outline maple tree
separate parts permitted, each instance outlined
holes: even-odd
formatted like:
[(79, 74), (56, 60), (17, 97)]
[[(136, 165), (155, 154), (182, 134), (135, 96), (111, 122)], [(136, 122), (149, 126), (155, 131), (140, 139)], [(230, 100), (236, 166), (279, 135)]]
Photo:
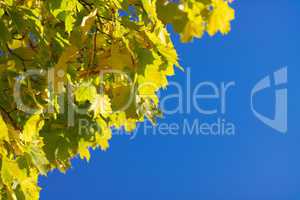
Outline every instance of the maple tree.
[[(230, 6), (230, 0), (51, 0), (47, 1), (37, 0), (0, 0), (0, 7), (0, 151), (0, 199), (19, 199), (34, 200), (39, 198), (38, 175), (46, 175), (48, 171), (55, 169), (65, 172), (70, 166), (70, 159), (78, 155), (89, 160), (90, 156), (89, 148), (107, 150), (111, 136), (111, 127), (122, 128), (129, 132), (135, 129), (136, 123), (141, 122), (146, 118), (155, 124), (155, 118), (161, 115), (157, 91), (168, 86), (167, 77), (174, 75), (174, 67), (180, 67), (177, 54), (167, 30), (168, 24), (180, 37), (182, 42), (188, 42), (201, 37), (206, 31), (211, 37), (217, 33), (227, 34), (230, 30), (230, 23), (234, 18), (234, 11)], [(95, 125), (82, 134), (77, 125), (83, 121)]]

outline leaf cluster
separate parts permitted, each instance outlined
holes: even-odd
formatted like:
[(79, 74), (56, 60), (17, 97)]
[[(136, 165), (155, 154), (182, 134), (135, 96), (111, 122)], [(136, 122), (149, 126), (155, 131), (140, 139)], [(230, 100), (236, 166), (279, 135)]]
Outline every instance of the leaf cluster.
[[(58, 169), (64, 173), (71, 165), (69, 160), (78, 155), (82, 158), (90, 159), (89, 148), (106, 150), (109, 146), (112, 128), (123, 128), (129, 132), (135, 129), (136, 123), (141, 122), (146, 118), (155, 123), (157, 117), (161, 115), (157, 93), (162, 88), (166, 88), (168, 84), (168, 76), (174, 75), (174, 67), (180, 67), (177, 54), (166, 27), (170, 26), (180, 37), (182, 42), (189, 42), (196, 38), (201, 38), (206, 31), (211, 37), (217, 33), (226, 34), (230, 31), (230, 23), (234, 18), (234, 11), (230, 6), (229, 0), (49, 0), (0, 0), (0, 170), (0, 199), (19, 199), (34, 200), (39, 198), (38, 176), (47, 174), (50, 170)], [(83, 121), (91, 125), (83, 135), (78, 125)]]

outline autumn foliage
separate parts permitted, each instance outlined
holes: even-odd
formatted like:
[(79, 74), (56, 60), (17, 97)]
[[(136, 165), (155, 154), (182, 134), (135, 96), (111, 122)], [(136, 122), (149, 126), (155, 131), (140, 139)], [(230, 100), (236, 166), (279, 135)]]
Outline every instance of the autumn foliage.
[[(50, 170), (58, 169), (64, 173), (70, 166), (70, 159), (78, 155), (82, 158), (90, 159), (89, 148), (107, 150), (111, 136), (111, 128), (123, 128), (129, 132), (135, 129), (136, 124), (147, 118), (154, 123), (156, 118), (161, 115), (157, 93), (159, 89), (168, 87), (168, 76), (174, 75), (174, 67), (183, 68), (179, 65), (177, 53), (170, 38), (168, 30), (172, 30), (180, 36), (182, 42), (189, 42), (196, 38), (200, 38), (206, 33), (212, 36), (218, 33), (227, 34), (230, 30), (230, 23), (234, 18), (234, 11), (230, 6), (229, 0), (49, 0), (0, 0), (0, 7), (0, 115), (0, 199), (19, 199), (34, 200), (39, 198), (38, 176), (47, 174)], [(83, 134), (77, 125), (83, 121), (95, 125)]]

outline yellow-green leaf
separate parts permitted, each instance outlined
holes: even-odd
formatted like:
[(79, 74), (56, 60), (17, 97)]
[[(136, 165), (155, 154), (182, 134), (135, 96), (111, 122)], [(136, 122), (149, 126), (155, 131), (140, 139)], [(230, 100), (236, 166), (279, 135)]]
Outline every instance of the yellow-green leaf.
[(9, 141), (8, 130), (7, 126), (3, 119), (1, 115), (0, 116), (0, 140), (4, 140)]
[(39, 135), (39, 131), (41, 130), (44, 125), (44, 120), (42, 119), (41, 118), (39, 114), (34, 114), (28, 119), (25, 125), (21, 135), (21, 139), (26, 142), (31, 142), (34, 140), (38, 139)]

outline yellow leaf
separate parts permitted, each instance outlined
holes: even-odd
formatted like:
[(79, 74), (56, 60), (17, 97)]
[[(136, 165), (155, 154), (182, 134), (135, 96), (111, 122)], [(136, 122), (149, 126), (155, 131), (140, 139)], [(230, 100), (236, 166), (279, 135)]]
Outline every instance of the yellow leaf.
[(9, 141), (8, 133), (8, 129), (6, 124), (3, 119), (1, 115), (0, 116), (0, 140), (4, 140)]
[(187, 42), (191, 41), (193, 37), (201, 38), (204, 32), (204, 22), (201, 16), (197, 16), (199, 17), (196, 17), (192, 20), (189, 21), (185, 27), (183, 34), (181, 36), (181, 41), (183, 42)]
[(219, 0), (213, 0), (212, 4), (213, 8), (213, 10), (210, 17), (208, 22), (207, 31), (211, 37), (212, 36), (214, 35), (219, 31), (223, 34), (227, 34), (230, 30), (230, 23), (235, 17), (235, 13), (233, 9), (229, 6), (227, 1)]
[(101, 131), (101, 132), (96, 134), (96, 141), (99, 145), (102, 151), (103, 150), (107, 150), (109, 146), (109, 144), (108, 142), (111, 138), (112, 137), (111, 130), (106, 123), (102, 118), (97, 118), (96, 120), (99, 127), (100, 127)]
[(106, 95), (101, 95), (97, 94), (92, 102), (92, 104), (89, 110), (94, 112), (94, 118), (95, 118), (100, 114), (105, 117), (112, 113), (111, 105), (109, 97)]
[(37, 178), (36, 176), (35, 180), (32, 178), (28, 178), (21, 182), (21, 185), (20, 183), (23, 192), (27, 200), (28, 199), (37, 200), (39, 199), (39, 195), (40, 189), (37, 184)]
[(82, 139), (79, 142), (78, 146), (78, 150), (80, 158), (83, 159), (85, 158), (88, 162), (90, 159), (90, 153), (88, 148), (90, 145), (90, 144), (86, 142)]
[(88, 82), (85, 82), (80, 85), (80, 86), (76, 88), (74, 93), (76, 101), (82, 103), (84, 103), (86, 101), (92, 102), (95, 98), (97, 94), (97, 92), (96, 88), (93, 84)]
[(21, 135), (21, 139), (26, 142), (30, 142), (36, 139), (38, 139), (39, 135), (39, 131), (41, 130), (44, 125), (44, 120), (42, 120), (38, 114), (34, 114), (34, 115), (30, 117), (28, 121), (26, 123), (24, 127), (23, 131)]
[(7, 185), (7, 186), (11, 186), (14, 180), (16, 179), (20, 183), (26, 179), (26, 172), (20, 169), (20, 168), (15, 160), (11, 160), (5, 157), (2, 158), (1, 176), (3, 183)]
[(81, 29), (84, 34), (87, 34), (88, 32), (91, 28), (96, 18), (96, 16), (98, 11), (96, 8), (94, 11), (89, 14), (89, 15), (84, 17), (81, 24)]

